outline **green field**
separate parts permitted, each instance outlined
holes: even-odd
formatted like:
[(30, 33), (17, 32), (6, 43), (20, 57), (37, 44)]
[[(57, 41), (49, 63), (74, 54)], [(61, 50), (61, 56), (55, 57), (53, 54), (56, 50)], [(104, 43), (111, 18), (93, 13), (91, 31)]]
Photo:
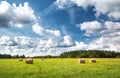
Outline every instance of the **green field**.
[(84, 64), (80, 64), (79, 65), (77, 57), (76, 59), (63, 59), (57, 58), (59, 59), (47, 59), (43, 60), (39, 59), (34, 59), (34, 64), (26, 64), (24, 58), (24, 61), (20, 61), (17, 59), (0, 59), (0, 78), (120, 78), (120, 59), (116, 58), (112, 59), (107, 58), (105, 59), (96, 59), (97, 61), (97, 63), (90, 63), (88, 58), (86, 59), (86, 63)]

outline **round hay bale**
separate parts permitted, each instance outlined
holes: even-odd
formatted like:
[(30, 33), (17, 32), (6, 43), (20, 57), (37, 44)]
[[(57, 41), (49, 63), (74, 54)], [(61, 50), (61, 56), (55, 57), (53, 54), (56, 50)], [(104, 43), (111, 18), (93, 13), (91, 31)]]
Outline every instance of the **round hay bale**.
[(79, 59), (79, 63), (85, 63), (85, 59)]
[(93, 57), (90, 61), (92, 62), (90, 63), (96, 63), (96, 59), (94, 58)]
[(23, 61), (23, 59), (21, 58), (19, 58), (19, 61)]
[(44, 58), (41, 58), (41, 60), (44, 60)]
[(26, 60), (26, 64), (33, 64), (33, 58), (27, 58)]

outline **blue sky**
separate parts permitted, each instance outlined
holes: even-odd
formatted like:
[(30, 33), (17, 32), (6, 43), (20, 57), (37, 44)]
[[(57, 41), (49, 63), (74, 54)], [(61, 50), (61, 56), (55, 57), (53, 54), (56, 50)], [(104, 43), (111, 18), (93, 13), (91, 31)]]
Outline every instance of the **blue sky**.
[(9, 0), (3, 1), (5, 0), (0, 0), (0, 46), (1, 54), (21, 55), (23, 54), (27, 56), (46, 55), (58, 55), (62, 53), (67, 51), (78, 50), (89, 50), (93, 49), (98, 50), (103, 50), (120, 51), (119, 46), (120, 48), (120, 30), (120, 0), (111, 0), (107, 1), (101, 0), (90, 0), (92, 1), (86, 0), (35, 0), (37, 1), (29, 0)]

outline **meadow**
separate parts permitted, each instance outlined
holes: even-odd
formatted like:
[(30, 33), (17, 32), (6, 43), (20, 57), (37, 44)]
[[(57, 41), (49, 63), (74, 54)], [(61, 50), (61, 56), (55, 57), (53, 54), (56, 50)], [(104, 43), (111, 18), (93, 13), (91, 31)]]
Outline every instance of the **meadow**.
[(98, 61), (95, 63), (91, 63), (89, 58), (86, 58), (86, 62), (87, 63), (83, 64), (78, 63), (78, 58), (65, 58), (63, 59), (59, 58), (55, 58), (53, 59), (47, 59), (43, 60), (39, 59), (34, 59), (34, 63), (32, 64), (26, 64), (25, 62), (25, 58), (23, 61), (19, 61), (19, 59), (0, 59), (0, 78), (120, 78), (120, 59), (118, 58), (99, 58), (95, 59)]

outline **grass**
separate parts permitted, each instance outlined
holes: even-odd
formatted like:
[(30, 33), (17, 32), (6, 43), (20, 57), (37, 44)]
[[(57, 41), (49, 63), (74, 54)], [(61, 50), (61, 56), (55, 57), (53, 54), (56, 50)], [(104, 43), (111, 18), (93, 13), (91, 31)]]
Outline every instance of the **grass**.
[(116, 58), (108, 59), (110, 58), (103, 59), (99, 58), (97, 59), (97, 63), (90, 63), (89, 60), (91, 59), (86, 58), (86, 63), (84, 64), (79, 64), (77, 58), (73, 59), (69, 58), (69, 59), (67, 58), (62, 60), (60, 59), (47, 59), (43, 60), (39, 59), (34, 59), (34, 64), (26, 64), (24, 58), (24, 61), (19, 61), (19, 59), (0, 59), (0, 78), (120, 78), (120, 73), (119, 75), (120, 69), (120, 59)]

